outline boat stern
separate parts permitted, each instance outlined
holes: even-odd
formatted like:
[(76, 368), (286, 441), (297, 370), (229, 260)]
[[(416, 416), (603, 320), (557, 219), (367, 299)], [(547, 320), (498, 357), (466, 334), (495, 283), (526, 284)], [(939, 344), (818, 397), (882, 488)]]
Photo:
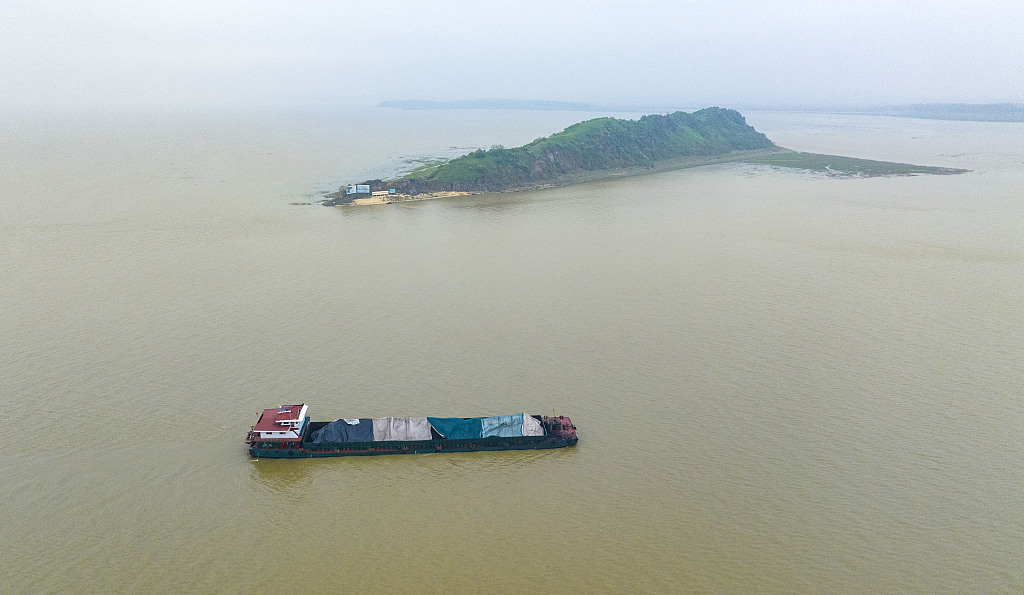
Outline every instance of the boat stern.
[(543, 421), (544, 425), (550, 436), (559, 440), (563, 440), (568, 444), (574, 444), (579, 440), (576, 431), (576, 427), (572, 422), (570, 418), (565, 416), (554, 416), (552, 417), (544, 417)]

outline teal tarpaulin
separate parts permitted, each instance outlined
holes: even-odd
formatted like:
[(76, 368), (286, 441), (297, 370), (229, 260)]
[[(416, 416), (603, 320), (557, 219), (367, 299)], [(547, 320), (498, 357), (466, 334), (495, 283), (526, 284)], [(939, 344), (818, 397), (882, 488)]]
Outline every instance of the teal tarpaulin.
[(472, 418), (468, 419), (456, 418), (444, 418), (428, 417), (427, 420), (437, 433), (448, 439), (469, 439), (482, 437), (482, 427), (480, 418)]

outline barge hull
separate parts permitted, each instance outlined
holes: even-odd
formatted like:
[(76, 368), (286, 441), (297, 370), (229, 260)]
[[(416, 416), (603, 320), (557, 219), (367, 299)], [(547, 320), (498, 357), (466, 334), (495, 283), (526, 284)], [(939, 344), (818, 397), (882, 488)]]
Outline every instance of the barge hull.
[(493, 439), (396, 442), (382, 443), (348, 443), (344, 448), (249, 448), (249, 454), (255, 457), (266, 458), (310, 458), (348, 456), (368, 456), (406, 454), (444, 453), (490, 451), (550, 449), (566, 447), (575, 444), (577, 440), (561, 439), (546, 436), (539, 440)]

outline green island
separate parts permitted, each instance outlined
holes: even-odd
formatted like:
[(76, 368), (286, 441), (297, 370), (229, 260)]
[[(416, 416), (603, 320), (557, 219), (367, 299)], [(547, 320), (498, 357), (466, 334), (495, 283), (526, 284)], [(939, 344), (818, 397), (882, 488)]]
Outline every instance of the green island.
[(958, 174), (968, 170), (922, 166), (799, 152), (779, 147), (747, 123), (741, 114), (733, 110), (714, 107), (690, 113), (680, 111), (665, 115), (646, 115), (635, 121), (604, 117), (573, 124), (563, 131), (516, 148), (492, 147), (488, 150), (481, 149), (451, 160), (426, 160), (403, 176), (389, 180), (367, 180), (359, 186), (342, 187), (337, 193), (326, 195), (325, 205), (374, 204), (488, 192), (522, 191), (727, 162), (743, 162), (819, 172), (831, 176), (856, 177), (931, 174)]

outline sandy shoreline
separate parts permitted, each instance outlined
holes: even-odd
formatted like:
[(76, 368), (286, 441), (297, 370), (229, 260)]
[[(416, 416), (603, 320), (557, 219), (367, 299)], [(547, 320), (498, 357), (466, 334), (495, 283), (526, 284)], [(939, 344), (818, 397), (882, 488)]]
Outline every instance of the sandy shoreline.
[(389, 204), (397, 202), (405, 202), (427, 200), (431, 199), (473, 195), (481, 193), (479, 192), (457, 191), (447, 191), (449, 192), (426, 193), (417, 195), (399, 194), (393, 194), (355, 199), (349, 203), (345, 203), (335, 206), (360, 205), (378, 205)]
[[(714, 157), (686, 157), (661, 161), (649, 166), (641, 166), (601, 170), (591, 170), (560, 178), (549, 180), (533, 185), (508, 189), (500, 192), (523, 192), (592, 182), (615, 178), (632, 177), (672, 170), (690, 168), (748, 159), (778, 153), (791, 151), (778, 147), (763, 149), (744, 151), (737, 151)], [(484, 194), (484, 191), (443, 191), (445, 192), (426, 193), (414, 195), (396, 194), (355, 199), (350, 202), (333, 206), (368, 205), (382, 205), (400, 202), (407, 202)]]

